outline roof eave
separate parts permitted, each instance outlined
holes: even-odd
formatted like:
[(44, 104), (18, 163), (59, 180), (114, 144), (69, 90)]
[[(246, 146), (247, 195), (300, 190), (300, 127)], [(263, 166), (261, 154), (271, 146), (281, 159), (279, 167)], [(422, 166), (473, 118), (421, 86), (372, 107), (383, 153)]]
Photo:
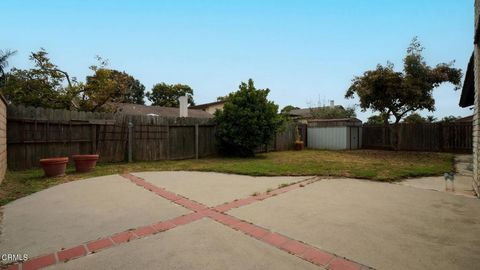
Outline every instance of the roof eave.
[(474, 105), (475, 89), (475, 82), (474, 61), (474, 55), (473, 52), (470, 58), (465, 76), (465, 78), (460, 99), (459, 104), (460, 107), (468, 107)]

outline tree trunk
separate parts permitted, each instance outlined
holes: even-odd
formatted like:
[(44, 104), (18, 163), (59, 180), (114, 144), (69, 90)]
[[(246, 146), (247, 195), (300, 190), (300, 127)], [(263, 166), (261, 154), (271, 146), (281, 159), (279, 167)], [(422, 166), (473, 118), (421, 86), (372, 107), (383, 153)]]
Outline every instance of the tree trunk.
[(393, 141), (392, 142), (392, 146), (393, 150), (398, 151), (399, 149), (399, 141), (400, 133), (399, 135), (400, 129), (400, 125), (399, 123), (401, 118), (396, 118), (396, 119), (395, 123), (391, 127)]
[(391, 146), (393, 150), (398, 151), (398, 131), (398, 124), (396, 123), (394, 124), (389, 126), (390, 130)]

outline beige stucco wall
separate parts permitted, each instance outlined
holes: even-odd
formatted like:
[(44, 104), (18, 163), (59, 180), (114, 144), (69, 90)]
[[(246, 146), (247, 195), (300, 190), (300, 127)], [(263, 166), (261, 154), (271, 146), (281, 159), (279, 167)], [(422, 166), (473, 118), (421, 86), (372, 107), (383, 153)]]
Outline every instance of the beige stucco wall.
[(7, 121), (6, 117), (7, 115), (6, 104), (3, 98), (0, 98), (0, 183), (3, 181), (7, 167), (7, 136), (6, 132), (7, 126)]
[(223, 102), (222, 104), (218, 104), (210, 106), (209, 107), (205, 109), (205, 111), (211, 114), (214, 114), (217, 109), (222, 110), (224, 105)]
[[(474, 115), (473, 118), (473, 182), (473, 187), (479, 197), (480, 195), (480, 136), (480, 99), (479, 93), (480, 89), (480, 49), (479, 44), (475, 44), (474, 53), (475, 91)], [(475, 0), (475, 32), (477, 31), (478, 23), (478, 17), (480, 13), (480, 0)]]

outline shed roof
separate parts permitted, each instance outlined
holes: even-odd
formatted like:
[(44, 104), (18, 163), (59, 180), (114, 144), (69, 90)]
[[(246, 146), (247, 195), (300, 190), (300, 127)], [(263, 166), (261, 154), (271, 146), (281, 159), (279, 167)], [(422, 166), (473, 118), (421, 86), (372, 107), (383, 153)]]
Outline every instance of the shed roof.
[(338, 119), (312, 119), (308, 121), (308, 126), (313, 127), (318, 127), (337, 126), (360, 126), (362, 125), (362, 121), (357, 118), (340, 118)]
[(336, 119), (313, 119), (307, 121), (309, 122), (363, 122), (357, 118), (338, 118)]

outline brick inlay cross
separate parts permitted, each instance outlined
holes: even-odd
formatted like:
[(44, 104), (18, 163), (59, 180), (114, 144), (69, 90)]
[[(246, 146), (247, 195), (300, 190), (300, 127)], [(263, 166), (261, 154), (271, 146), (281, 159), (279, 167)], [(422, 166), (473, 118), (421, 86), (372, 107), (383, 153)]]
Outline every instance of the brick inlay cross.
[(171, 219), (121, 232), (49, 254), (36, 257), (23, 262), (17, 262), (11, 265), (7, 269), (31, 270), (39, 269), (85, 256), (122, 244), (188, 224), (203, 218), (209, 218), (225, 226), (243, 233), (249, 236), (318, 266), (331, 270), (363, 270), (372, 268), (315, 247), (309, 244), (289, 237), (278, 232), (274, 232), (225, 213), (229, 210), (258, 202), (283, 193), (303, 187), (313, 182), (309, 179), (264, 193), (212, 207), (208, 206), (154, 185), (143, 179), (128, 173), (121, 176), (159, 196), (194, 212)]

